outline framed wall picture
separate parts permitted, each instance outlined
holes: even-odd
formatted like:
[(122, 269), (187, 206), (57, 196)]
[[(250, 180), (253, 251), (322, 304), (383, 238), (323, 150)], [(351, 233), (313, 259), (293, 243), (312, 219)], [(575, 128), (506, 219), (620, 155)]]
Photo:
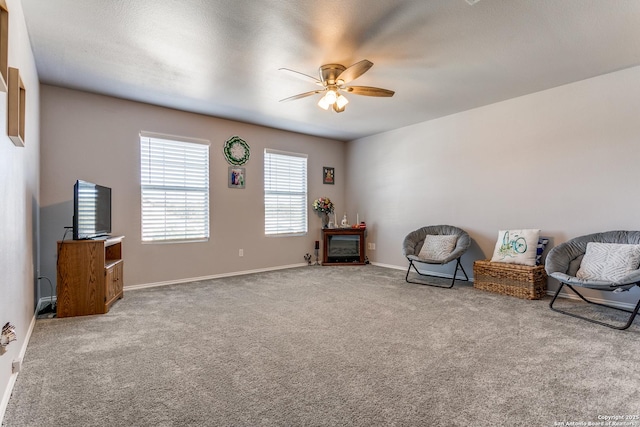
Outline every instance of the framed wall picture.
[(323, 167), (323, 184), (334, 184), (335, 182), (335, 169), (332, 167)]
[(229, 166), (228, 171), (228, 187), (232, 188), (245, 189), (245, 175), (246, 171), (244, 167)]

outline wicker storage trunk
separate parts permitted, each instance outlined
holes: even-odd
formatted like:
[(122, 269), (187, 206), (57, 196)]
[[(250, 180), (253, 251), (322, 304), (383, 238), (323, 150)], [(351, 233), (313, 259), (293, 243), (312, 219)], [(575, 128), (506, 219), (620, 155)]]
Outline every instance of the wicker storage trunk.
[(533, 267), (514, 264), (499, 263), (486, 261), (474, 261), (474, 288), (525, 299), (538, 299), (546, 296), (547, 276), (543, 265)]

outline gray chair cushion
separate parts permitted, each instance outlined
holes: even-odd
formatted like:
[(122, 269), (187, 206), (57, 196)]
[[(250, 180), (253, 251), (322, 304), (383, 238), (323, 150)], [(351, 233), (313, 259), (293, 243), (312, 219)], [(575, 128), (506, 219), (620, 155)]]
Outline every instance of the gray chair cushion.
[[(425, 263), (434, 264), (446, 264), (460, 257), (470, 246), (471, 240), (468, 234), (460, 228), (448, 225), (437, 225), (433, 226), (427, 226), (414, 231), (408, 234), (403, 241), (403, 255), (409, 259)], [(448, 257), (441, 260), (431, 260), (418, 257), (426, 236), (429, 235), (455, 235), (458, 237), (455, 247)]]
[(587, 243), (592, 242), (627, 244), (640, 244), (640, 231), (610, 231), (608, 232), (596, 233), (574, 238), (551, 249), (546, 259), (545, 268), (549, 276), (567, 284), (581, 286), (587, 288), (612, 291), (617, 289), (622, 290), (631, 288), (635, 283), (640, 282), (640, 269), (636, 270), (625, 277), (617, 281), (583, 280), (577, 278), (576, 274), (586, 251)]

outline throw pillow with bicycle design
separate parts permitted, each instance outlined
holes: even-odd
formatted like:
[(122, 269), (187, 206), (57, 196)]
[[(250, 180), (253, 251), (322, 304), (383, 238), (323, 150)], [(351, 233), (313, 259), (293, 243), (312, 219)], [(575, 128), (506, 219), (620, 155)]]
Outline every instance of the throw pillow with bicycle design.
[(519, 264), (532, 266), (536, 266), (536, 252), (540, 229), (522, 229), (518, 230), (499, 230), (498, 237), (491, 262), (497, 262)]

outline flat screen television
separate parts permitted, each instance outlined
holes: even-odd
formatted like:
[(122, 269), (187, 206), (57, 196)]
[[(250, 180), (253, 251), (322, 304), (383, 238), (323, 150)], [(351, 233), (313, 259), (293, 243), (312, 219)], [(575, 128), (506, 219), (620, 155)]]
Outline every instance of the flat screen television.
[(74, 184), (74, 205), (73, 228), (73, 240), (90, 239), (109, 235), (112, 231), (111, 214), (111, 188), (80, 180)]

